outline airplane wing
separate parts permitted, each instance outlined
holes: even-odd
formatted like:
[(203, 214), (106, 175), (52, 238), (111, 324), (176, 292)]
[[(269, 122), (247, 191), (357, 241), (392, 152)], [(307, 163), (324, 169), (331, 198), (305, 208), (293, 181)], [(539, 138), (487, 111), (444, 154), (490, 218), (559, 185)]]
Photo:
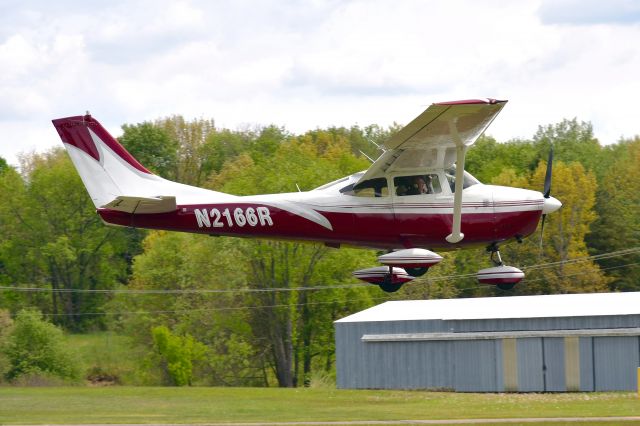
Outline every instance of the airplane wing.
[(385, 143), (386, 151), (380, 156), (360, 179), (356, 185), (370, 179), (383, 176), (387, 171), (422, 168), (446, 168), (456, 163), (456, 177), (451, 234), (446, 237), (446, 241), (453, 244), (460, 242), (464, 237), (461, 228), (463, 177), (466, 149), (473, 144), (491, 123), (507, 102), (493, 99), (474, 99), (459, 101), (434, 103)]
[(386, 151), (379, 157), (359, 180), (361, 182), (381, 175), (391, 168), (395, 169), (438, 166), (447, 167), (456, 161), (456, 147), (466, 148), (473, 144), (489, 125), (505, 105), (507, 101), (491, 99), (476, 99), (450, 102), (435, 103), (430, 106), (421, 114), (403, 128), (384, 144)]

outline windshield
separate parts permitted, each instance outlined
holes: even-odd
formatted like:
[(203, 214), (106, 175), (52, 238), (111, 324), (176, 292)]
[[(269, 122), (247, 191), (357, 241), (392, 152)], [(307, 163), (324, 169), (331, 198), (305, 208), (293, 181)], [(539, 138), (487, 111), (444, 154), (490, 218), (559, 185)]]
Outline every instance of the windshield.
[(352, 175), (338, 179), (334, 181), (328, 183), (316, 188), (313, 189), (316, 190), (325, 190), (337, 185), (345, 183), (349, 181), (350, 182), (354, 182), (358, 180), (365, 172), (366, 171), (362, 171)]
[[(455, 184), (456, 166), (455, 164), (445, 170), (445, 175), (449, 183), (452, 193), (456, 192), (455, 191)], [(476, 178), (466, 171), (464, 171), (464, 175), (463, 190), (469, 187), (481, 183)]]

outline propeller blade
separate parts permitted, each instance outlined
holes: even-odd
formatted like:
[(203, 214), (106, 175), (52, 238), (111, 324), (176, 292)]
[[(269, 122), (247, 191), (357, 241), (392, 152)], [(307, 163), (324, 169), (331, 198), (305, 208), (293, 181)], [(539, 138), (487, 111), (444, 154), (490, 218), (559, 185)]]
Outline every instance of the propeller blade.
[[(543, 195), (546, 199), (550, 198), (551, 186), (552, 175), (553, 153), (553, 147), (551, 144), (548, 158), (544, 184), (544, 190)], [(540, 248), (542, 251), (543, 245), (543, 234), (546, 217), (546, 214), (543, 214), (542, 216), (540, 236)]]
[(546, 215), (547, 214), (543, 214), (542, 217), (541, 225), (540, 238), (540, 249), (542, 249), (543, 245), (543, 232), (545, 223)]
[[(553, 156), (553, 147), (551, 146), (550, 148), (545, 178), (544, 185), (544, 198), (549, 198), (551, 189), (552, 170)], [(544, 224), (544, 214), (542, 223)]]

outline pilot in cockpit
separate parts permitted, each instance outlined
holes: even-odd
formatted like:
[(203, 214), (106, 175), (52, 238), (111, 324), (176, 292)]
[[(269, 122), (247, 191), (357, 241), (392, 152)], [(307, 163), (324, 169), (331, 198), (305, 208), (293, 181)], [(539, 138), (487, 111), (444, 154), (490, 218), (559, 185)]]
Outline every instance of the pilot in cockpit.
[(433, 190), (431, 184), (431, 177), (428, 175), (424, 176), (420, 175), (421, 176), (413, 176), (413, 183), (408, 192), (407, 195), (432, 194)]

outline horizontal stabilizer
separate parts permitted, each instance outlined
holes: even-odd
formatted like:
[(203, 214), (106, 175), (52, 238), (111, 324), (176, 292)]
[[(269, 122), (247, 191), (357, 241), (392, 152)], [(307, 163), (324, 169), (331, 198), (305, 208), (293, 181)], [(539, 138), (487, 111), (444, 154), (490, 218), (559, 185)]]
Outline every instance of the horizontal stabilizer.
[(175, 211), (177, 209), (175, 196), (162, 196), (150, 198), (145, 197), (125, 196), (118, 196), (112, 201), (102, 206), (102, 208), (124, 212), (138, 214), (166, 213)]

